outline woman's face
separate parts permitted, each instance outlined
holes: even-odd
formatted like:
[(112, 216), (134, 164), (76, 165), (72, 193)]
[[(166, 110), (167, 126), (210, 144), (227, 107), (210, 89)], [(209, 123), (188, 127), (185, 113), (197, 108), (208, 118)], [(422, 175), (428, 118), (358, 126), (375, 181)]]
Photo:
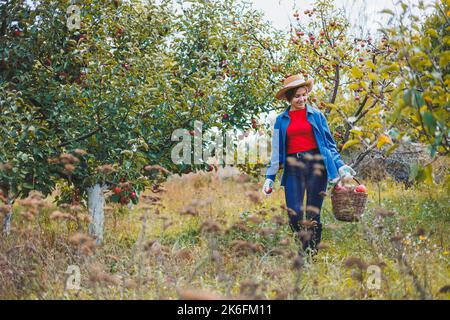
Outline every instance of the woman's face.
[(291, 101), (291, 107), (294, 109), (302, 108), (304, 107), (308, 97), (308, 92), (306, 88), (304, 87), (299, 87), (296, 91)]

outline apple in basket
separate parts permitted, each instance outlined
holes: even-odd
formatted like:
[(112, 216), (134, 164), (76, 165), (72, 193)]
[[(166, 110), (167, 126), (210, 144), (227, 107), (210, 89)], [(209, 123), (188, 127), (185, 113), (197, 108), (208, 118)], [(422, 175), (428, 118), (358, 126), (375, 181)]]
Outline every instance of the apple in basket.
[(336, 191), (346, 190), (347, 188), (344, 186), (340, 185), (336, 185), (335, 188)]
[(367, 193), (367, 191), (366, 187), (362, 184), (361, 184), (357, 186), (354, 191), (356, 192), (363, 193)]

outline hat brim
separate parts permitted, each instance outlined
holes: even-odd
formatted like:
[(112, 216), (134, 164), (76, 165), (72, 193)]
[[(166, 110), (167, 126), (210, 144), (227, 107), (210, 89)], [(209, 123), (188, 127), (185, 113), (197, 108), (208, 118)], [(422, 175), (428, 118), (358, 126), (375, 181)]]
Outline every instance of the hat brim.
[(285, 93), (290, 90), (293, 89), (306, 86), (307, 88), (308, 86), (308, 91), (309, 93), (312, 89), (313, 85), (313, 79), (309, 79), (306, 81), (295, 81), (291, 83), (287, 86), (283, 88), (276, 93), (275, 98), (280, 99), (278, 100), (286, 99)]

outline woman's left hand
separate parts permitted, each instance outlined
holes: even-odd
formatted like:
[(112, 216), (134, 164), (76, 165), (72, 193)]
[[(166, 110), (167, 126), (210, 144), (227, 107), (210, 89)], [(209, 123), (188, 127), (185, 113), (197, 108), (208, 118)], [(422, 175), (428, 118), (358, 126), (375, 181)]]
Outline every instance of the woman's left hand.
[(356, 173), (354, 169), (347, 165), (346, 165), (339, 167), (339, 174), (341, 178), (342, 178), (346, 176), (352, 177), (357, 174)]

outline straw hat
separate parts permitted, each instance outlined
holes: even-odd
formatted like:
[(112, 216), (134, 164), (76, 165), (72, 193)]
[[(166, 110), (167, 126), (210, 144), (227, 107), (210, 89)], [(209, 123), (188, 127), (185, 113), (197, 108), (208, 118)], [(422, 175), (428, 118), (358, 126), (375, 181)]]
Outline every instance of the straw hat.
[(284, 87), (276, 93), (275, 97), (280, 100), (282, 99), (286, 99), (285, 93), (290, 90), (296, 88), (304, 86), (306, 86), (308, 90), (308, 92), (311, 92), (313, 85), (313, 79), (311, 78), (307, 80), (305, 80), (299, 75), (292, 75), (284, 80)]

